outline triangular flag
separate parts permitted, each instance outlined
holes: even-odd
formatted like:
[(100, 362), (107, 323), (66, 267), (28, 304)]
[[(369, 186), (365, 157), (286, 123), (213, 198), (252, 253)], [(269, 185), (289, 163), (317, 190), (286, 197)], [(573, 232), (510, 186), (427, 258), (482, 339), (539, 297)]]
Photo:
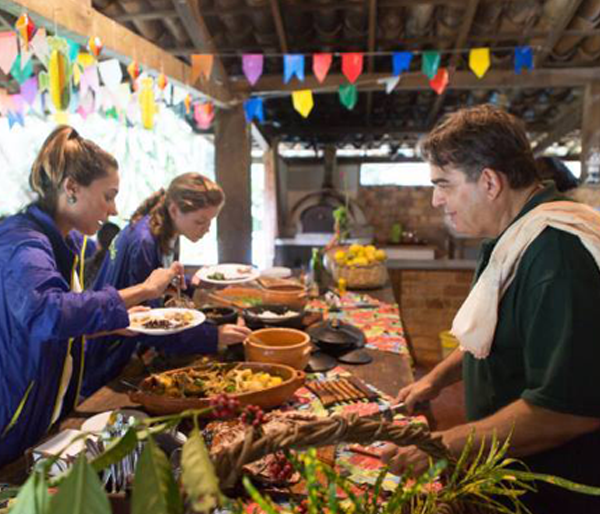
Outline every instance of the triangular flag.
[(10, 32), (0, 32), (0, 69), (7, 75), (9, 74), (18, 55), (18, 42), (16, 33)]
[(192, 73), (191, 82), (195, 83), (199, 76), (203, 76), (204, 80), (209, 80), (211, 75), (214, 62), (214, 56), (210, 54), (194, 54), (191, 56), (192, 66)]
[(98, 70), (96, 66), (90, 66), (83, 71), (80, 78), (80, 94), (84, 97), (90, 88), (96, 93), (98, 92), (100, 86), (99, 81)]
[(317, 54), (313, 54), (313, 72), (315, 76), (320, 83), (323, 83), (328, 73), (332, 63), (332, 53), (319, 53)]
[(439, 95), (443, 93), (447, 86), (449, 81), (449, 76), (447, 68), (440, 68), (434, 78), (429, 81), (430, 85), (435, 92)]
[(431, 80), (436, 76), (440, 63), (441, 59), (440, 52), (436, 51), (424, 51), (422, 55), (422, 72)]
[(490, 48), (476, 48), (470, 50), (469, 55), (469, 67), (475, 74), (478, 78), (482, 78), (490, 67)]
[(31, 42), (31, 46), (36, 57), (41, 61), (43, 65), (47, 67), (50, 56), (50, 51), (47, 40), (47, 35), (45, 27), (40, 27), (37, 31)]
[(21, 69), (24, 69), (29, 63), (33, 55), (33, 52), (29, 45), (28, 45), (26, 49), (23, 42), (21, 39), (20, 44)]
[(264, 112), (263, 99), (259, 97), (255, 97), (244, 101), (244, 109), (246, 117), (247, 122), (251, 122), (255, 117), (260, 123), (264, 122)]
[(516, 47), (514, 53), (514, 68), (516, 74), (520, 74), (523, 68), (530, 70), (532, 70), (534, 66), (533, 59), (533, 52), (531, 46), (523, 46), (521, 47)]
[(113, 98), (115, 102), (117, 107), (121, 110), (125, 110), (129, 104), (131, 100), (132, 95), (131, 88), (129, 82), (122, 82), (113, 94)]
[(194, 106), (194, 118), (199, 128), (205, 130), (209, 128), (213, 120), (215, 115), (214, 106), (210, 101), (205, 103), (196, 103)]
[(33, 63), (31, 58), (23, 69), (21, 66), (21, 54), (19, 54), (13, 63), (10, 73), (15, 79), (19, 84), (23, 84), (33, 73)]
[(9, 129), (10, 129), (16, 124), (18, 124), (24, 127), (24, 119), (22, 114), (9, 111), (8, 114)]
[(76, 62), (78, 54), (80, 49), (80, 45), (74, 41), (68, 38), (65, 38), (68, 45), (68, 56), (70, 61), (72, 62)]
[(33, 105), (38, 92), (38, 81), (37, 77), (32, 77), (24, 82), (21, 86), (21, 94), (23, 98), (29, 105)]
[(100, 62), (98, 65), (98, 69), (101, 78), (104, 84), (110, 88), (114, 88), (118, 87), (122, 80), (122, 73), (119, 61), (116, 59), (111, 59), (109, 60)]
[(305, 77), (305, 60), (304, 55), (300, 54), (284, 54), (284, 83), (288, 83), (294, 75), (297, 77), (299, 81), (303, 82)]
[(342, 53), (342, 71), (344, 75), (350, 83), (354, 83), (362, 72), (363, 68), (363, 53)]
[(94, 111), (94, 95), (90, 92), (87, 93), (89, 94), (80, 96), (80, 100), (79, 105), (76, 111), (83, 119), (86, 119), (88, 115)]
[(349, 84), (339, 86), (339, 95), (340, 101), (348, 110), (352, 110), (355, 106), (358, 98), (358, 94), (356, 86)]
[(386, 93), (386, 94), (390, 94), (395, 88), (400, 81), (401, 77), (402, 76), (398, 75), (396, 76), (387, 78), (379, 79), (376, 83), (385, 85)]
[(409, 70), (413, 55), (412, 52), (405, 51), (401, 52), (394, 52), (392, 56), (393, 72), (394, 75), (397, 76), (403, 72)]
[(84, 69), (87, 68), (96, 64), (96, 59), (92, 54), (85, 52), (78, 54), (76, 62)]
[(11, 95), (9, 97), (10, 106), (10, 110), (15, 113), (23, 115), (24, 107), (25, 102), (21, 94), (17, 94)]
[(242, 57), (242, 67), (245, 75), (247, 79), (251, 85), (255, 85), (258, 80), (262, 74), (263, 70), (264, 56), (261, 54), (244, 54)]
[(145, 129), (152, 129), (154, 126), (154, 117), (157, 111), (157, 107), (155, 102), (154, 87), (154, 81), (150, 78), (146, 78), (142, 80), (141, 89), (139, 95), (139, 101), (141, 112), (142, 124)]
[(300, 90), (292, 92), (292, 99), (293, 105), (296, 111), (301, 114), (304, 118), (308, 117), (313, 108), (314, 104), (313, 95), (311, 90)]

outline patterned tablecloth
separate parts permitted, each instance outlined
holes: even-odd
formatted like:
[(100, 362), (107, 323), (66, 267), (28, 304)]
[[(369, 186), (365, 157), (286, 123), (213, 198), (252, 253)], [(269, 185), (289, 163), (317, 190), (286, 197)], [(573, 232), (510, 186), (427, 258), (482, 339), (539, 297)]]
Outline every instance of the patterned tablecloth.
[(397, 304), (391, 304), (380, 301), (368, 295), (348, 292), (341, 296), (335, 311), (327, 302), (320, 298), (312, 300), (307, 305), (307, 310), (321, 312), (324, 318), (334, 317), (351, 324), (362, 330), (365, 334), (367, 341), (365, 347), (398, 354), (409, 355), (409, 351), (399, 311)]

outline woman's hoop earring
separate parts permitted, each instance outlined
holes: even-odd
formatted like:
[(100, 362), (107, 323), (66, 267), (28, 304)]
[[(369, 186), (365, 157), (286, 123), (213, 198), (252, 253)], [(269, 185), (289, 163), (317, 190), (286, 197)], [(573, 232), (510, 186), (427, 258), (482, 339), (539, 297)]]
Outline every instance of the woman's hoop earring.
[(77, 201), (77, 199), (75, 195), (71, 195), (67, 197), (67, 202), (72, 205), (76, 203)]

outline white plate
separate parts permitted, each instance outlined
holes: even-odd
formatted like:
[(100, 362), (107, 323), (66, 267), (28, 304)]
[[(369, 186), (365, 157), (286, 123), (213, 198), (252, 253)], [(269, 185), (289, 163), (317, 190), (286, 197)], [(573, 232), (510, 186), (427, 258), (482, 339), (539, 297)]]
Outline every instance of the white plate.
[[(149, 335), (165, 335), (174, 334), (197, 326), (203, 323), (206, 318), (204, 313), (193, 309), (177, 308), (163, 308), (161, 309), (153, 309), (146, 311), (138, 312), (130, 314), (130, 326), (126, 329), (136, 332)], [(147, 328), (135, 324), (134, 321), (150, 317), (158, 319), (175, 313), (189, 313), (194, 317), (190, 324), (181, 327), (165, 329), (159, 328)]]
[(125, 419), (129, 418), (130, 416), (138, 419), (144, 419), (149, 417), (146, 413), (131, 409), (120, 409), (116, 411), (108, 411), (97, 414), (86, 420), (81, 427), (81, 431), (98, 434), (104, 430), (110, 418), (113, 413), (119, 413), (123, 415)]
[(261, 277), (274, 278), (284, 279), (292, 276), (292, 269), (285, 267), (272, 267), (262, 270)]
[[(203, 281), (208, 283), (225, 285), (245, 283), (257, 279), (260, 275), (259, 270), (250, 265), (240, 264), (217, 264), (219, 265), (208, 266), (204, 267), (197, 272), (198, 277)], [(225, 279), (221, 280), (210, 277), (216, 273), (220, 273), (224, 275)]]

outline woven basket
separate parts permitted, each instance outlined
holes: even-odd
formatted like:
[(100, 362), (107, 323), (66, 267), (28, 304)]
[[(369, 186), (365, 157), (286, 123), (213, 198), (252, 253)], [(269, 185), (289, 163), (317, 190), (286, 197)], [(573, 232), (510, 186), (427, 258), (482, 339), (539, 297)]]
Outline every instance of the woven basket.
[(387, 269), (385, 265), (381, 263), (374, 263), (367, 266), (357, 266), (355, 267), (341, 266), (334, 262), (332, 264), (332, 273), (336, 284), (340, 278), (346, 279), (347, 289), (372, 289), (382, 287), (387, 282), (388, 276)]

